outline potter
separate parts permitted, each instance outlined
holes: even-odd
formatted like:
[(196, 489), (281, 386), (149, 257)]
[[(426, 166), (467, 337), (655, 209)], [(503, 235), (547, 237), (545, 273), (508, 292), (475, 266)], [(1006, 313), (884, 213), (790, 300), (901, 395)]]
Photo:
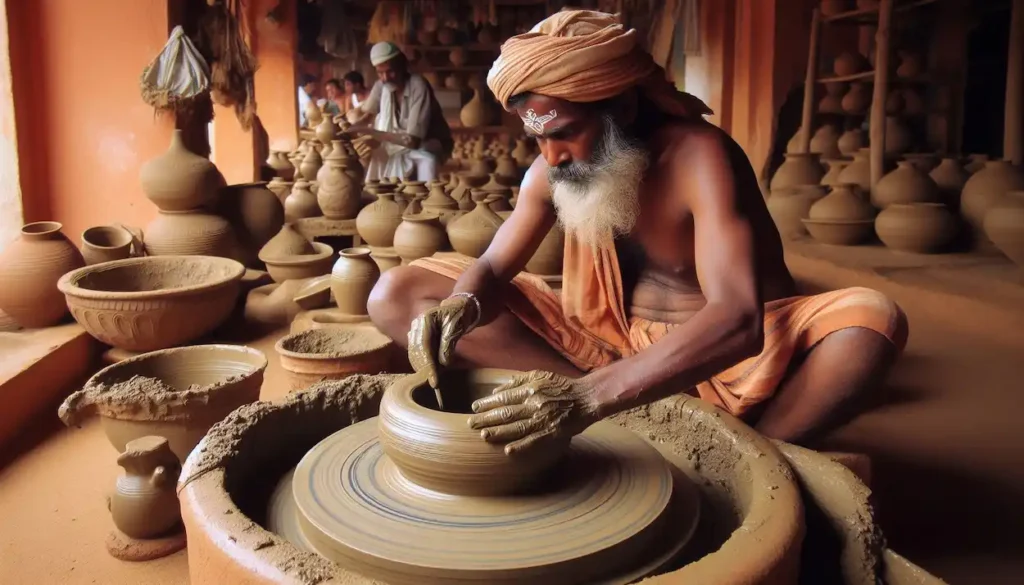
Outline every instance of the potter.
[[(850, 413), (849, 405), (878, 385), (906, 342), (906, 319), (896, 304), (876, 291), (857, 287), (801, 298), (784, 263), (781, 243), (746, 155), (728, 135), (702, 118), (710, 111), (701, 101), (666, 84), (663, 72), (639, 46), (636, 31), (624, 28), (610, 13), (564, 10), (540, 22), (532, 32), (506, 41), (488, 76), (488, 85), (500, 103), (523, 119), (530, 112), (558, 112), (539, 132), (526, 128), (541, 152), (525, 174), (515, 208), (478, 261), (462, 257), (424, 258), (383, 273), (369, 300), (368, 311), (376, 327), (407, 348), (413, 367), (435, 384), (439, 366), (514, 367), (529, 371), (475, 404), (472, 426), (511, 452), (582, 432), (598, 419), (686, 390), (748, 421), (769, 437), (805, 443)], [(519, 274), (557, 220), (566, 236), (561, 299), (539, 280)]]

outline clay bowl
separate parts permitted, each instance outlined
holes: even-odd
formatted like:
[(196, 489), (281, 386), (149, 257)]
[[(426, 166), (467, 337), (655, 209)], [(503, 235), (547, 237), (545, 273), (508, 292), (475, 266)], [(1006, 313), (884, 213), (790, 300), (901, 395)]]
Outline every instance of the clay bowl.
[(280, 257), (268, 257), (260, 254), (259, 259), (266, 264), (267, 270), (275, 282), (283, 282), (287, 280), (295, 280), (311, 278), (325, 275), (330, 273), (333, 262), (334, 251), (329, 245), (319, 242), (312, 242), (317, 251), (315, 254)]
[(93, 337), (116, 348), (132, 351), (145, 352), (186, 344), (213, 330), (227, 318), (235, 305), (245, 267), (237, 261), (218, 257), (196, 256), (154, 256), (113, 261), (85, 267), (65, 274), (57, 283), (74, 318)]
[(300, 287), (296, 292), (293, 298), (294, 302), (304, 310), (313, 310), (325, 307), (330, 303), (331, 296), (330, 279), (330, 275), (325, 275), (311, 279)]
[(300, 390), (320, 381), (340, 379), (356, 373), (378, 373), (388, 370), (395, 352), (395, 346), (389, 338), (381, 333), (370, 323), (363, 322), (308, 330), (290, 334), (280, 339), (275, 346), (283, 369), (287, 370), (293, 391)]
[(370, 324), (371, 320), (368, 315), (349, 315), (342, 312), (336, 306), (299, 312), (291, 321), (290, 333), (296, 333), (313, 329), (343, 327), (356, 323)]
[[(103, 369), (90, 378), (82, 389), (69, 396), (58, 410), (58, 414), (67, 426), (76, 426), (88, 416), (99, 415), (102, 427), (112, 445), (121, 453), (129, 441), (149, 435), (166, 437), (177, 457), (183, 461), (212, 425), (221, 420), (237, 407), (258, 400), (268, 360), (263, 353), (253, 348), (231, 345), (199, 345), (151, 352), (126, 359)], [(158, 380), (168, 387), (162, 392), (136, 391), (127, 397), (121, 387), (137, 376)]]
[(874, 220), (823, 220), (801, 219), (804, 225), (814, 240), (825, 244), (850, 246), (860, 244), (874, 232)]
[(491, 394), (494, 388), (510, 380), (519, 372), (496, 369), (446, 371), (439, 381), (445, 411), (439, 410), (434, 391), (421, 373), (403, 377), (387, 390), (381, 402), (378, 427), (382, 448), (407, 479), (425, 488), (448, 494), (483, 496), (507, 495), (527, 490), (539, 481), (547, 470), (556, 464), (568, 449), (569, 440), (529, 456), (508, 457), (502, 446), (488, 443), (481, 439), (480, 431), (469, 428), (467, 421), (474, 400)]

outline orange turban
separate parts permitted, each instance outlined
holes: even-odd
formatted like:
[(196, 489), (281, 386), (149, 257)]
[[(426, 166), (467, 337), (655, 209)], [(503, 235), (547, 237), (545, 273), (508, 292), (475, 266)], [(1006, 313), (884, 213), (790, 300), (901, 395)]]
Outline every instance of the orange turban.
[(697, 116), (713, 113), (701, 100), (689, 94), (679, 92), (666, 80), (664, 71), (637, 43), (636, 29), (627, 30), (612, 14), (583, 10), (567, 10), (555, 14), (541, 21), (531, 31), (512, 37), (501, 46), (501, 53), (487, 75), (487, 84), (497, 99), (506, 108), (510, 97), (528, 91), (573, 102), (586, 103), (608, 99), (636, 86), (664, 112), (677, 116)]

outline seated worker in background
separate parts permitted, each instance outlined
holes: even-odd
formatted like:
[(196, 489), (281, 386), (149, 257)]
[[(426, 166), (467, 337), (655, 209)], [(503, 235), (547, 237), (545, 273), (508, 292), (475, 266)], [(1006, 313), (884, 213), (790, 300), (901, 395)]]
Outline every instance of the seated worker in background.
[(358, 107), (370, 96), (370, 90), (365, 87), (365, 83), (363, 75), (357, 71), (349, 71), (343, 78), (345, 97), (342, 109), (342, 113), (346, 113), (354, 108)]
[(342, 106), (346, 97), (343, 92), (340, 80), (332, 78), (324, 84), (326, 100), (322, 108), (324, 114), (334, 117), (343, 113)]
[(312, 101), (317, 89), (317, 81), (314, 76), (307, 74), (303, 74), (301, 78), (301, 83), (298, 89), (298, 102), (299, 128), (306, 128), (308, 124), (306, 113), (306, 109), (311, 101)]
[[(438, 167), (446, 161), (452, 152), (453, 144), (451, 133), (440, 106), (428, 82), (421, 75), (409, 72), (407, 59), (393, 42), (381, 42), (372, 47), (370, 57), (379, 77), (366, 100), (345, 115), (353, 125), (347, 132), (365, 135), (360, 141), (364, 148), (368, 145), (373, 149), (365, 178), (369, 180), (391, 177), (410, 177), (419, 181), (432, 181), (437, 179)], [(368, 119), (372, 121), (372, 127), (364, 125)]]
[[(675, 91), (662, 70), (637, 44), (636, 31), (624, 29), (611, 14), (564, 10), (506, 42), (486, 81), (503, 106), (518, 113), (542, 152), (525, 174), (516, 207), (481, 258), (425, 258), (384, 273), (370, 296), (369, 313), (376, 327), (407, 348), (412, 365), (435, 385), (439, 366), (492, 367), (532, 370), (474, 404), (470, 423), (487, 441), (504, 444), (507, 453), (543, 446), (550, 439), (575, 435), (597, 420), (677, 393), (690, 392), (749, 422), (767, 436), (803, 443), (849, 416), (860, 400), (877, 387), (904, 346), (907, 334), (906, 318), (896, 304), (876, 291), (859, 287), (800, 297), (784, 262), (782, 245), (745, 152), (723, 131), (702, 118), (711, 112), (697, 97)], [(564, 228), (566, 239), (561, 297), (539, 278), (520, 272), (556, 221)]]

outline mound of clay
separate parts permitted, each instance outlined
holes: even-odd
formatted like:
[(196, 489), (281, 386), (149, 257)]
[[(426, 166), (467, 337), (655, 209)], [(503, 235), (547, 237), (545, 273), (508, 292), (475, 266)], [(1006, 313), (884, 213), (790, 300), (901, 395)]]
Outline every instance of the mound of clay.
[(294, 353), (320, 357), (340, 358), (364, 354), (381, 349), (390, 343), (390, 339), (372, 327), (364, 327), (314, 329), (294, 334), (281, 340), (281, 349)]
[(261, 248), (259, 253), (260, 257), (279, 258), (302, 255), (308, 255), (315, 254), (317, 251), (311, 242), (296, 230), (291, 223), (286, 223), (276, 235), (272, 238)]

